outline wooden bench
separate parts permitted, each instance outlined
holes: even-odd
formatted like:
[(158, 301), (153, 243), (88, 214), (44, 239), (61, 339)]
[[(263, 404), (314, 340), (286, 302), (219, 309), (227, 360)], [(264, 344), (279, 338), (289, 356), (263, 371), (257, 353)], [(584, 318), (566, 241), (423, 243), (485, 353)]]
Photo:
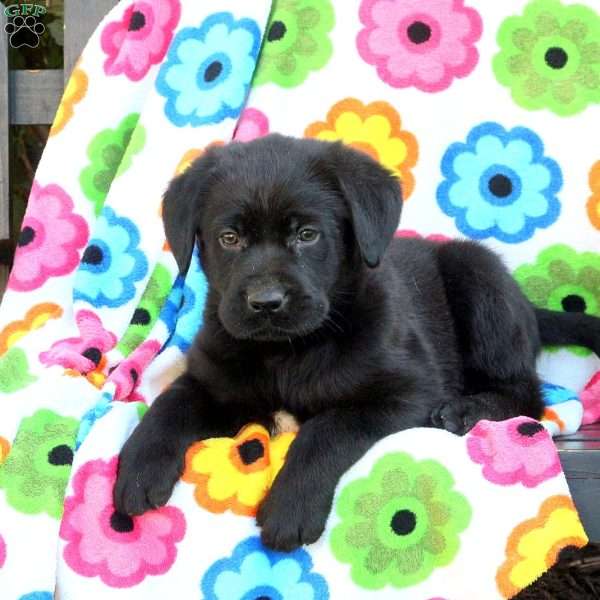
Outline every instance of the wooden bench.
[[(64, 0), (64, 70), (9, 71), (7, 61), (7, 36), (3, 35), (5, 20), (3, 9), (0, 14), (0, 263), (10, 261), (10, 253), (14, 243), (9, 238), (9, 202), (8, 189), (9, 159), (8, 136), (10, 124), (48, 124), (52, 121), (66, 81), (89, 36), (109, 9), (116, 4), (118, 0)], [(585, 428), (573, 435), (560, 438), (557, 442), (563, 466), (573, 495), (589, 535), (595, 541), (600, 541), (600, 425)], [(2, 276), (0, 272), (0, 296), (2, 292)]]

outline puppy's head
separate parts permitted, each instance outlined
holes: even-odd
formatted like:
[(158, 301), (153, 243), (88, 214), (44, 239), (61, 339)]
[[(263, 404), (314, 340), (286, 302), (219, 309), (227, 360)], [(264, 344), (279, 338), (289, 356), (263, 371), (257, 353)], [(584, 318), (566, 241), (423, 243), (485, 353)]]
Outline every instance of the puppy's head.
[(164, 197), (163, 214), (166, 234), (181, 273), (188, 269), (194, 244), (198, 241), (203, 266), (218, 306), (218, 319), (234, 338), (267, 341), (286, 340), (305, 335), (319, 328), (327, 318), (340, 281), (366, 267), (374, 268), (379, 264), (397, 226), (401, 208), (401, 194), (398, 180), (368, 156), (341, 144), (289, 138), (278, 135), (271, 135), (252, 142), (210, 149), (187, 170), (171, 182)]

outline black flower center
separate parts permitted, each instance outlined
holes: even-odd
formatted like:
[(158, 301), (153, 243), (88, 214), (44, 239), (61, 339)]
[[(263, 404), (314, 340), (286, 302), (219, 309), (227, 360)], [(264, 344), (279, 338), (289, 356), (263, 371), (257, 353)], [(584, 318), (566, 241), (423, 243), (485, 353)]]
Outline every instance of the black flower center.
[(48, 462), (54, 466), (58, 466), (71, 465), (73, 461), (73, 452), (72, 448), (65, 444), (61, 444), (52, 448), (48, 454)]
[(134, 386), (137, 382), (139, 378), (139, 376), (137, 370), (132, 368), (129, 373), (134, 384)]
[(407, 29), (407, 33), (409, 40), (415, 44), (421, 44), (427, 42), (430, 38), (432, 34), (431, 27), (425, 23), (420, 21), (416, 21), (411, 24)]
[(143, 28), (146, 24), (146, 20), (144, 14), (139, 11), (134, 11), (131, 16), (130, 22), (128, 28), (129, 31), (137, 31)]
[(396, 512), (393, 516), (390, 525), (393, 532), (400, 536), (408, 535), (416, 528), (416, 516), (412, 511), (404, 509)]
[(587, 307), (585, 299), (578, 295), (573, 294), (565, 297), (561, 300), (561, 304), (564, 311), (571, 312), (584, 313)]
[(569, 58), (567, 52), (563, 48), (559, 47), (551, 47), (546, 51), (545, 56), (545, 61), (548, 66), (554, 69), (562, 69), (567, 63)]
[(262, 595), (258, 597), (254, 600), (272, 600), (271, 597), (264, 595)]
[(131, 532), (134, 528), (134, 523), (132, 517), (128, 515), (115, 511), (114, 511), (110, 518), (110, 525), (113, 530), (120, 533), (126, 533)]
[(285, 24), (281, 21), (274, 21), (269, 29), (267, 36), (267, 40), (270, 42), (278, 41), (284, 37), (287, 31)]
[(99, 365), (102, 355), (101, 351), (95, 347), (91, 347), (82, 352), (82, 355), (92, 361), (96, 366)]
[(141, 308), (137, 308), (134, 312), (131, 320), (131, 324), (138, 325), (149, 325), (151, 318), (149, 312), (145, 309)]
[(35, 236), (35, 230), (29, 226), (25, 226), (21, 231), (17, 243), (19, 247), (25, 246), (29, 244), (34, 240)]
[(219, 61), (216, 60), (211, 63), (208, 66), (205, 70), (204, 75), (204, 81), (208, 83), (213, 81), (218, 78), (221, 73), (223, 69), (223, 64)]
[(525, 437), (532, 437), (544, 429), (543, 425), (539, 423), (535, 422), (523, 422), (517, 426), (517, 430), (519, 434)]
[(509, 177), (502, 174), (495, 175), (489, 180), (488, 185), (490, 192), (494, 195), (500, 198), (504, 198), (508, 196), (512, 193), (513, 189), (513, 184)]
[(101, 263), (103, 259), (103, 254), (102, 249), (98, 246), (93, 244), (88, 246), (84, 252), (82, 259), (82, 262), (88, 264), (96, 265)]
[(238, 452), (241, 460), (245, 465), (249, 465), (255, 462), (264, 456), (264, 448), (262, 444), (259, 440), (253, 439), (245, 442), (238, 447)]

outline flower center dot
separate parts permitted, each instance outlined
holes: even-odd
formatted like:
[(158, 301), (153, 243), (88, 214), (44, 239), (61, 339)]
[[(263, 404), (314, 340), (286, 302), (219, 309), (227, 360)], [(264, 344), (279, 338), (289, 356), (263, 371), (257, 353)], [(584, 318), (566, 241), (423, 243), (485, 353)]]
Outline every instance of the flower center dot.
[(146, 20), (144, 14), (139, 11), (134, 11), (131, 16), (130, 22), (128, 27), (128, 31), (137, 31), (143, 28), (146, 24)]
[(35, 230), (29, 226), (25, 226), (21, 231), (17, 243), (20, 248), (29, 244), (34, 240), (35, 236)]
[(134, 384), (134, 386), (137, 382), (139, 377), (137, 370), (132, 368), (129, 373)]
[(431, 37), (432, 32), (430, 26), (420, 21), (416, 21), (410, 25), (407, 29), (407, 34), (410, 41), (416, 44), (421, 44), (427, 42)]
[(101, 263), (103, 259), (103, 253), (100, 247), (96, 245), (92, 244), (86, 248), (82, 258), (82, 262), (88, 264), (96, 265)]
[(134, 312), (133, 316), (131, 320), (131, 324), (138, 325), (148, 325), (151, 319), (149, 312), (145, 309), (141, 308), (137, 308)]
[(260, 596), (255, 599), (256, 600), (272, 600), (269, 596), (263, 595)]
[(94, 347), (90, 347), (83, 352), (82, 355), (90, 360), (97, 366), (100, 362), (102, 354), (98, 348)]
[(270, 42), (277, 41), (281, 39), (286, 35), (287, 29), (285, 25), (282, 21), (274, 21), (269, 30), (267, 36), (267, 40)]
[(525, 422), (517, 425), (517, 430), (519, 434), (525, 437), (532, 437), (544, 429), (543, 425), (539, 423), (533, 422)]
[(55, 466), (71, 465), (73, 461), (73, 450), (67, 445), (63, 444), (53, 448), (48, 454), (48, 462)]
[(511, 180), (507, 176), (500, 174), (495, 175), (489, 180), (488, 185), (490, 192), (496, 196), (501, 198), (505, 198), (511, 194), (513, 190), (513, 185)]
[(392, 518), (390, 526), (395, 534), (402, 536), (410, 534), (416, 528), (416, 516), (412, 511), (404, 509), (396, 512)]
[(587, 307), (585, 300), (581, 296), (577, 295), (568, 295), (562, 299), (561, 303), (563, 310), (567, 312), (571, 312), (584, 313)]
[(568, 60), (568, 55), (564, 49), (560, 47), (551, 47), (546, 51), (545, 56), (545, 61), (548, 66), (554, 69), (561, 69), (567, 64)]
[(253, 439), (245, 442), (238, 447), (238, 452), (241, 460), (245, 465), (249, 465), (255, 462), (264, 456), (264, 448), (262, 444), (259, 440)]
[(128, 515), (114, 511), (110, 518), (110, 525), (113, 530), (120, 533), (126, 533), (131, 532), (134, 528), (134, 523), (132, 518)]
[(218, 78), (221, 73), (223, 69), (222, 63), (218, 61), (214, 61), (209, 64), (204, 73), (204, 81), (208, 83), (213, 81)]

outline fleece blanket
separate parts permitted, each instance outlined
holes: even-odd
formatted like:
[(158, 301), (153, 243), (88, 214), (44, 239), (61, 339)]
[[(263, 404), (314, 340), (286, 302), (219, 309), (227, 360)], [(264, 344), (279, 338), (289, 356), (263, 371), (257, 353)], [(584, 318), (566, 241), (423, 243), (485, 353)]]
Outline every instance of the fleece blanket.
[(545, 425), (521, 417), (500, 423), (482, 421), (465, 438), (435, 429), (406, 430), (381, 441), (342, 477), (324, 536), (314, 545), (283, 555), (261, 547), (253, 514), (284, 461), (293, 433), (270, 439), (266, 431), (250, 423), (233, 439), (199, 440), (188, 452), (185, 471), (168, 505), (134, 519), (115, 512), (111, 499), (118, 451), (157, 394), (183, 369), (185, 353), (200, 326), (207, 283), (196, 255), (187, 275), (179, 277), (160, 222), (161, 196), (169, 180), (212, 144), (241, 143), (272, 131), (346, 142), (378, 159), (402, 180), (406, 204), (400, 235), (477, 238), (501, 253), (527, 296), (539, 306), (600, 315), (600, 255), (596, 252), (600, 225), (600, 15), (596, 3), (549, 0), (253, 0), (122, 0), (105, 18), (91, 38), (68, 83), (33, 185), (0, 318), (0, 592), (1, 600), (159, 598), (222, 600), (361, 598), (511, 598), (553, 564), (564, 549), (587, 543), (549, 434), (572, 430), (600, 416), (598, 360), (583, 348), (549, 349), (539, 362), (548, 406)]

